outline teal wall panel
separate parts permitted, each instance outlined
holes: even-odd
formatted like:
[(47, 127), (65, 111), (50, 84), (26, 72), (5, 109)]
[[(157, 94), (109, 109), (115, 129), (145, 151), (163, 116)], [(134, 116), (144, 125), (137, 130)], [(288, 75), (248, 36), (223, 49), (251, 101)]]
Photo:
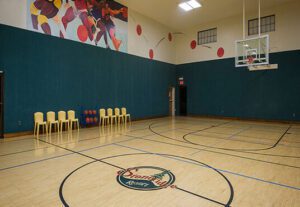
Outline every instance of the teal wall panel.
[(174, 84), (175, 76), (175, 65), (165, 63), (105, 49), (45, 35), (8, 26), (0, 25), (0, 70), (5, 71), (5, 133), (32, 130), (33, 126), (33, 113), (37, 111), (47, 112), (51, 110), (56, 111), (74, 109), (79, 114), (81, 107), (98, 109), (102, 107), (126, 107), (133, 118), (142, 118), (156, 116), (168, 115), (168, 88)]
[[(300, 120), (300, 72), (298, 68), (300, 56), (299, 50), (271, 54), (271, 62), (280, 64), (278, 70), (250, 72), (246, 68), (235, 69), (233, 58), (178, 65), (174, 65), (92, 46), (3, 25), (0, 25), (0, 70), (5, 71), (5, 133), (32, 130), (33, 122), (33, 113), (37, 111), (46, 112), (50, 110), (56, 111), (74, 109), (79, 113), (81, 108), (120, 107), (125, 105), (134, 118), (143, 118), (168, 114), (168, 88), (175, 85), (177, 78), (183, 76), (187, 85), (188, 103), (188, 115), (205, 115), (227, 117), (279, 120)], [(176, 98), (177, 104), (178, 109), (178, 98)]]
[(251, 72), (244, 68), (234, 68), (234, 58), (232, 58), (178, 65), (176, 67), (176, 78), (183, 77), (187, 86), (188, 102), (188, 114), (193, 115), (197, 115), (216, 116), (271, 120), (289, 120), (300, 121), (300, 72), (299, 68), (300, 50), (275, 53), (270, 54), (270, 62), (279, 64), (279, 70), (268, 70)]

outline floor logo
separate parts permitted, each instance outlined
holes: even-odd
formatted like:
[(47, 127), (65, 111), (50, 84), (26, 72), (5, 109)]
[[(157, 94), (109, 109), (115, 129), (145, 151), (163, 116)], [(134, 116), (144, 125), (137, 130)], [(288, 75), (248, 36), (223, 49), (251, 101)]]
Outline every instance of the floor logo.
[(169, 187), (174, 188), (176, 188), (176, 186), (172, 184), (175, 182), (175, 177), (173, 173), (168, 170), (163, 169), (163, 168), (148, 166), (140, 166), (142, 167), (138, 167), (128, 168), (129, 169), (119, 171), (117, 176), (117, 180), (121, 185), (131, 189), (144, 191), (157, 190)]

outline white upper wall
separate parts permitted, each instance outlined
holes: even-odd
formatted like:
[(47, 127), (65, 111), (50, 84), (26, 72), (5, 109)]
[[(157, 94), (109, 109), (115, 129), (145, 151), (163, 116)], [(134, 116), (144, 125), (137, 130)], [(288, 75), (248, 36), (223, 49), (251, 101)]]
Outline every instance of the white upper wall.
[(26, 27), (26, 15), (27, 11), (26, 0), (10, 0), (8, 1), (4, 0), (0, 0), (0, 23), (3, 24), (9, 25), (25, 29)]
[[(175, 63), (175, 39), (171, 29), (157, 22), (134, 11), (130, 10), (129, 9), (128, 26), (128, 53), (130, 54), (137, 55), (143, 57), (149, 58), (149, 49), (153, 49), (154, 59), (170, 63)], [(142, 31), (141, 35), (137, 35), (137, 25), (141, 26)], [(170, 32), (172, 35), (172, 40), (169, 42), (168, 35)]]
[[(242, 39), (242, 15), (224, 19), (218, 21), (205, 24), (199, 26), (185, 31), (178, 31), (185, 33), (176, 35), (172, 34), (172, 41), (168, 41), (168, 34), (173, 32), (170, 28), (157, 22), (134, 11), (129, 8), (128, 27), (128, 53), (134, 55), (149, 58), (149, 51), (151, 48), (154, 52), (154, 59), (165, 62), (178, 64), (218, 59), (217, 49), (222, 46), (226, 52), (222, 58), (235, 57), (234, 44), (235, 40)], [(263, 10), (261, 13), (262, 16), (276, 14), (276, 32), (270, 32), (270, 46), (271, 52), (275, 52), (292, 50), (296, 50), (300, 49), (300, 1), (296, 1), (281, 5), (276, 7)], [(26, 7), (26, 0), (0, 0), (0, 23), (26, 29), (26, 15), (28, 11)], [(201, 46), (197, 46), (193, 51), (190, 47), (190, 42), (197, 39), (197, 32), (203, 30), (208, 29), (216, 27), (218, 31), (217, 42), (208, 44), (212, 49)], [(142, 26), (142, 35), (137, 35), (136, 28), (138, 24)], [(247, 14), (246, 20), (256, 18), (258, 14)], [(163, 41), (157, 46), (160, 40)]]
[[(188, 30), (183, 32), (183, 35), (177, 36), (176, 41), (176, 64), (179, 64), (219, 59), (217, 55), (217, 51), (219, 47), (223, 47), (225, 51), (223, 58), (235, 57), (235, 48), (234, 44), (236, 40), (243, 39), (243, 26), (242, 13), (241, 15), (225, 19), (215, 22), (208, 23)], [(261, 11), (261, 16), (266, 16), (275, 14), (275, 32), (268, 33), (270, 36), (270, 48), (271, 52), (276, 52), (300, 49), (300, 22), (299, 24), (300, 16), (300, 1), (297, 1)], [(217, 27), (217, 43), (206, 44), (211, 47), (211, 49), (198, 45), (193, 51), (190, 47), (191, 40), (197, 40), (197, 32), (208, 29), (214, 28)], [(247, 25), (249, 19), (257, 18), (258, 14), (246, 14), (246, 35), (248, 30)]]

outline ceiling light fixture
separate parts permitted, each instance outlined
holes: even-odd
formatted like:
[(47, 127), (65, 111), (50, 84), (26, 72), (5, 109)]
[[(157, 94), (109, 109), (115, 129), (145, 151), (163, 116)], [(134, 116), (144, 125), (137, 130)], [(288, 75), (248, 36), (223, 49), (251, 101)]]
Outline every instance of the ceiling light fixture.
[(183, 10), (188, 11), (189, 11), (193, 9), (190, 5), (185, 2), (181, 3), (180, 2), (179, 7), (181, 7)]
[(201, 5), (198, 1), (194, 0), (191, 0), (187, 2), (190, 6), (194, 8), (194, 9), (197, 8), (201, 7)]
[(194, 0), (190, 0), (190, 1), (183, 2), (179, 4), (179, 7), (186, 11), (189, 11), (193, 9), (198, 8), (202, 6), (198, 1)]

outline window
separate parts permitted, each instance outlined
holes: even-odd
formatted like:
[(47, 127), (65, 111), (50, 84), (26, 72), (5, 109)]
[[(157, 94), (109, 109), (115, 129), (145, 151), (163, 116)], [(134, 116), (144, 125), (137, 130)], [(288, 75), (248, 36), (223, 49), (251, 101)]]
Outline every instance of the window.
[(198, 45), (201, 45), (214, 42), (217, 42), (217, 28), (212, 28), (214, 29), (203, 30), (205, 31), (199, 31), (198, 34)]
[[(275, 15), (270, 15), (272, 16), (261, 17), (261, 33), (265, 33), (273, 31), (275, 31)], [(254, 35), (258, 34), (258, 18), (247, 21), (249, 22), (248, 23), (248, 35)]]

